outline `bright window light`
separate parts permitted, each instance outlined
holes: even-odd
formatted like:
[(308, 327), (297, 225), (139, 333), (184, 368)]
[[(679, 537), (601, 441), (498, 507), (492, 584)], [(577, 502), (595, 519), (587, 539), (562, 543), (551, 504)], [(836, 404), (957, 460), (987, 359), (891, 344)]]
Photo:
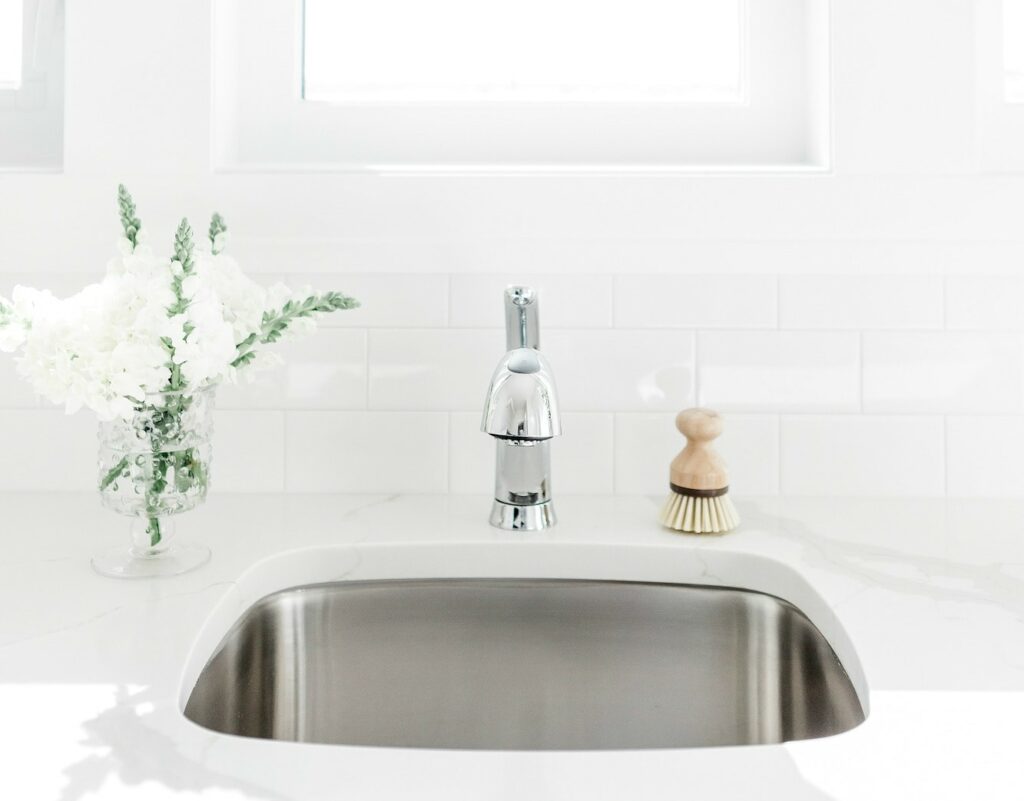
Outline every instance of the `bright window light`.
[(465, 102), (480, 101), (567, 102), (639, 101), (644, 102), (735, 103), (743, 100), (744, 0), (470, 0), (305, 0), (304, 77), (303, 97), (308, 100), (335, 102)]
[(1012, 103), (1024, 103), (1024, 0), (1003, 0), (1003, 48), (1005, 101)]
[(20, 87), (22, 76), (23, 0), (0, 0), (0, 89), (16, 89)]

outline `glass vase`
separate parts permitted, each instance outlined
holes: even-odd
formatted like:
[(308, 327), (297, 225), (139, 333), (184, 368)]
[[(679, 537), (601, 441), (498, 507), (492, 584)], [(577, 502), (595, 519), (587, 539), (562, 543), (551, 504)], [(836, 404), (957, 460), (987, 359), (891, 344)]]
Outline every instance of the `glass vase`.
[(210, 477), (212, 424), (215, 387), (192, 391), (149, 394), (129, 417), (101, 423), (99, 433), (99, 490), (103, 506), (132, 518), (129, 547), (115, 547), (93, 556), (93, 568), (103, 575), (128, 578), (178, 575), (201, 566), (211, 558), (209, 549), (197, 543), (175, 541), (173, 516), (194, 508), (206, 499)]

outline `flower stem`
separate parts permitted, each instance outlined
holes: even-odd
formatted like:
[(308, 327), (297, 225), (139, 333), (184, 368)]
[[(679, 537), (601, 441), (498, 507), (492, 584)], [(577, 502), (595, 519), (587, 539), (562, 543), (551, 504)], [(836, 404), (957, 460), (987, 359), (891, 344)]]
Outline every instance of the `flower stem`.
[(128, 457), (124, 456), (113, 468), (109, 470), (100, 483), (99, 488), (101, 492), (106, 490), (121, 474), (124, 469), (128, 466)]

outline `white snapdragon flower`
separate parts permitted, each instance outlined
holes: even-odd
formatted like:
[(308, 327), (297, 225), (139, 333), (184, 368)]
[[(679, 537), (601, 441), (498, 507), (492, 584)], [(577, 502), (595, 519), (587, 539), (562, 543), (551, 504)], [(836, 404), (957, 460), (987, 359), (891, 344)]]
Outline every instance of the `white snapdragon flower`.
[(293, 320), (286, 330), (285, 336), (290, 339), (294, 339), (304, 337), (313, 333), (317, 327), (317, 321), (311, 317), (301, 317)]
[(183, 282), (183, 290), (190, 298), (200, 287), (216, 295), (222, 304), (224, 318), (231, 323), (234, 333), (236, 344), (260, 329), (264, 312), (268, 306), (268, 293), (264, 288), (246, 276), (232, 257), (221, 254), (199, 253), (197, 257), (194, 275)]
[(225, 229), (216, 234), (212, 242), (211, 251), (213, 255), (220, 255), (224, 251), (228, 244), (230, 239), (229, 234)]
[(222, 380), (230, 370), (231, 362), (237, 357), (237, 342), (231, 322), (225, 319), (225, 311), (223, 303), (211, 286), (206, 285), (200, 280), (186, 279), (192, 291), (186, 315), (191, 330), (183, 344), (175, 351), (175, 361), (180, 363), (183, 377), (191, 386), (201, 386)]
[(107, 263), (107, 273), (119, 275), (131, 272), (143, 272), (165, 260), (157, 259), (148, 243), (148, 238), (145, 231), (140, 229), (136, 235), (137, 244), (133, 246), (130, 240), (124, 236), (119, 237), (116, 244), (118, 255)]
[(290, 287), (283, 283), (277, 282), (270, 286), (266, 292), (266, 309), (272, 312), (279, 312), (285, 304), (294, 298), (296, 293)]
[(239, 368), (232, 368), (224, 379), (230, 383), (252, 383), (260, 372), (276, 368), (284, 364), (284, 359), (278, 352), (266, 350), (256, 350), (252, 358)]

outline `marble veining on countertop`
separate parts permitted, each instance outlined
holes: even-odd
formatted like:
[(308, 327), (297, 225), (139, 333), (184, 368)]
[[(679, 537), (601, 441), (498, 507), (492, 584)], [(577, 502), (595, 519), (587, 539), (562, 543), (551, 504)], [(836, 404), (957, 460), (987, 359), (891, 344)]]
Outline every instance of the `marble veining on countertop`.
[[(0, 563), (0, 697), (4, 714), (0, 797), (13, 799), (164, 798), (243, 799), (648, 799), (1011, 799), (1024, 797), (1019, 720), (1024, 712), (1024, 502), (969, 500), (740, 498), (743, 528), (725, 537), (680, 536), (656, 525), (659, 499), (642, 497), (559, 497), (560, 526), (534, 535), (499, 531), (486, 525), (489, 498), (466, 496), (213, 495), (205, 507), (179, 519), (182, 536), (199, 538), (213, 549), (213, 561), (190, 575), (154, 581), (115, 581), (92, 573), (89, 554), (124, 537), (127, 522), (102, 509), (92, 494), (20, 493), (0, 495), (5, 551)], [(211, 619), (241, 613), (261, 587), (380, 575), (406, 559), (409, 569), (453, 575), (491, 563), (538, 576), (586, 573), (628, 578), (678, 571), (679, 581), (755, 585), (762, 577), (734, 571), (739, 553), (786, 566), (762, 578), (786, 597), (785, 576), (795, 570), (813, 589), (823, 609), (805, 609), (815, 622), (832, 617), (857, 652), (870, 699), (870, 716), (861, 726), (835, 737), (772, 746), (613, 752), (459, 752), (308, 745), (228, 737), (194, 726), (181, 713), (183, 687), (212, 647)]]

